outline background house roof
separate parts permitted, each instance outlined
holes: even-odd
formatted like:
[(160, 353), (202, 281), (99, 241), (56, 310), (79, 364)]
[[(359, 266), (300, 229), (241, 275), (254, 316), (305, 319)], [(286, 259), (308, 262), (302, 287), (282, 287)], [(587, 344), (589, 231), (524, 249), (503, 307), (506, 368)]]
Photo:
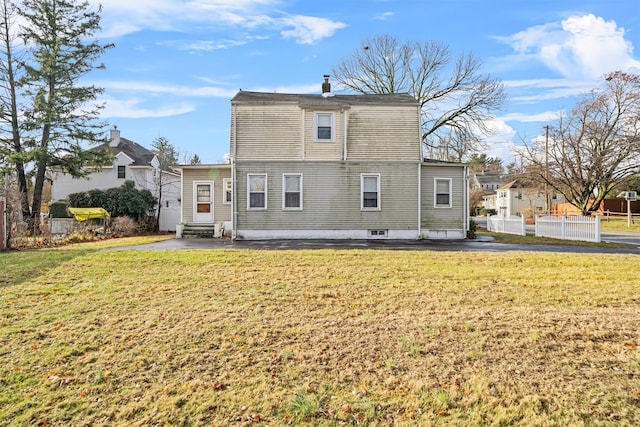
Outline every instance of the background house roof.
[(516, 179), (511, 181), (505, 184), (498, 189), (498, 190), (521, 189), (529, 189), (536, 188), (532, 185), (531, 181), (523, 179), (518, 178)]
[(302, 108), (348, 108), (352, 105), (375, 104), (385, 104), (418, 105), (417, 100), (407, 93), (375, 94), (337, 95), (324, 96), (319, 94), (295, 94), (275, 93), (244, 91), (240, 90), (231, 100), (232, 104), (237, 103), (272, 104), (273, 103), (296, 103)]
[(120, 141), (117, 146), (109, 146), (109, 150), (114, 156), (121, 152), (130, 157), (133, 161), (132, 165), (139, 166), (152, 166), (151, 162), (156, 155), (136, 142), (124, 138), (120, 138)]

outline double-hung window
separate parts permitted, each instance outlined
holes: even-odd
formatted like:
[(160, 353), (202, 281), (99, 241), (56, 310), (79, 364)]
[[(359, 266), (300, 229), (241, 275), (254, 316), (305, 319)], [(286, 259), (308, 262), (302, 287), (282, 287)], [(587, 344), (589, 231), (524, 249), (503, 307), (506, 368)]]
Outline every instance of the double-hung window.
[(366, 210), (380, 210), (380, 174), (361, 174), (361, 209)]
[(452, 207), (451, 200), (451, 186), (452, 180), (449, 178), (435, 178), (434, 183), (434, 192), (435, 196), (434, 201), (434, 207), (439, 208), (445, 207), (448, 208)]
[(319, 142), (335, 142), (335, 114), (331, 112), (316, 112), (314, 115), (314, 141)]
[(126, 166), (122, 165), (118, 165), (117, 168), (117, 178), (120, 179), (125, 179), (126, 177)]
[(232, 200), (232, 183), (231, 178), (224, 178), (223, 181), (223, 204), (231, 204)]
[(283, 174), (283, 210), (302, 210), (302, 184), (303, 186), (302, 174)]
[(247, 188), (248, 192), (248, 209), (267, 209), (267, 174), (248, 174), (248, 184)]

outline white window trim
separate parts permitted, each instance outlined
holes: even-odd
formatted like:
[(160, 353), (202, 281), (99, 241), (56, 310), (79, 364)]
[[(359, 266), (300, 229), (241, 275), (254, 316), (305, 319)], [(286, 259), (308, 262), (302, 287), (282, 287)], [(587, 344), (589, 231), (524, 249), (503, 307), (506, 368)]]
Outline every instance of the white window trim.
[[(247, 175), (247, 210), (256, 211), (262, 210), (266, 210), (268, 205), (268, 179), (267, 174), (251, 173)], [(265, 198), (264, 207), (251, 207), (250, 204), (250, 178), (255, 176), (264, 177), (264, 192)]]
[[(452, 208), (453, 195), (452, 186), (452, 179), (450, 178), (436, 178), (438, 177), (434, 178), (434, 208)], [(438, 181), (448, 181), (449, 187), (449, 203), (446, 205), (437, 203), (437, 185)]]
[[(327, 142), (327, 143), (336, 141), (335, 112), (327, 111), (318, 111), (314, 113), (314, 124), (313, 133), (314, 131), (313, 140), (315, 142)], [(331, 139), (318, 139), (318, 115), (330, 115), (331, 119)]]
[(230, 188), (231, 192), (231, 196), (232, 200), (228, 202), (226, 198), (227, 194), (227, 187), (229, 187), (231, 182), (231, 178), (223, 178), (223, 184), (222, 199), (222, 203), (228, 205), (232, 203), (233, 197), (232, 187)]
[[(360, 187), (361, 209), (363, 211), (381, 211), (381, 181), (379, 173), (365, 173), (361, 175), (361, 189)], [(377, 185), (377, 207), (364, 207), (364, 179), (369, 177), (375, 177)]]
[[(288, 211), (299, 211), (303, 210), (303, 175), (300, 173), (284, 173), (282, 180), (282, 209)], [(285, 207), (286, 197), (286, 177), (290, 176), (296, 176), (300, 178), (299, 183), (300, 203), (299, 207)]]

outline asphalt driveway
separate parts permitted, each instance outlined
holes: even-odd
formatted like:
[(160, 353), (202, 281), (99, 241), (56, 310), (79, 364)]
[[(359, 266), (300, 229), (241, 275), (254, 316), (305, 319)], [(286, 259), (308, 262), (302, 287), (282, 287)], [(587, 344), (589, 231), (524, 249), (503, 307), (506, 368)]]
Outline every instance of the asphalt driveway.
[(483, 236), (475, 240), (331, 240), (242, 240), (199, 238), (193, 238), (171, 239), (153, 243), (113, 248), (110, 250), (186, 250), (232, 249), (269, 250), (329, 249), (360, 249), (383, 250), (414, 250), (447, 251), (484, 251), (489, 252), (522, 251), (571, 253), (599, 253), (640, 254), (640, 248), (629, 248), (559, 245), (525, 245), (496, 243), (490, 236)]

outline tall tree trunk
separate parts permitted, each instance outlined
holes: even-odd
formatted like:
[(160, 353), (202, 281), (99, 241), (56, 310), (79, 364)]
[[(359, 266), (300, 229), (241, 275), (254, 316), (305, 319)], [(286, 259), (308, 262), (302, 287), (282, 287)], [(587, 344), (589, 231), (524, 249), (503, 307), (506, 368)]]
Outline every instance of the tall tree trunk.
[(28, 223), (29, 229), (33, 235), (37, 235), (41, 234), (40, 223), (41, 204), (47, 165), (47, 149), (50, 136), (50, 125), (45, 123), (43, 130), (41, 143), (40, 147), (41, 153), (37, 161), (36, 170), (36, 174), (33, 195), (33, 197), (30, 220), (32, 221)]

